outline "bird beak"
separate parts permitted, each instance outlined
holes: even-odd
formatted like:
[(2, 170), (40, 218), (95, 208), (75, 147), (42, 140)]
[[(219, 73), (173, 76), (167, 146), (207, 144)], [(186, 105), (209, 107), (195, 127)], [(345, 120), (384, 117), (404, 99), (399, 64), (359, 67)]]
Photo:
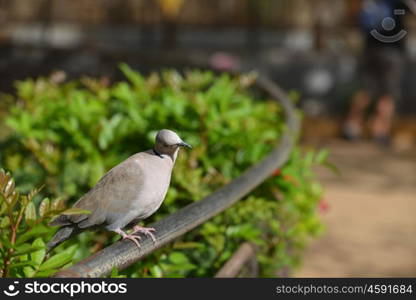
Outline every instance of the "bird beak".
[(183, 142), (178, 143), (177, 145), (181, 147), (186, 147), (192, 149), (192, 146), (182, 141)]

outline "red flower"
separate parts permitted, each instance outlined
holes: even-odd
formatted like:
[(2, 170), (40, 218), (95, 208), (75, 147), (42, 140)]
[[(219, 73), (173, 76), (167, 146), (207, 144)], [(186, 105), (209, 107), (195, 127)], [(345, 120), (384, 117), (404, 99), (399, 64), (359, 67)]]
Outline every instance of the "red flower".
[(280, 176), (281, 172), (281, 170), (280, 169), (276, 169), (273, 173), (272, 175), (278, 177), (276, 176)]
[(319, 212), (322, 213), (326, 213), (329, 209), (329, 203), (324, 199), (322, 199), (319, 204), (318, 207)]

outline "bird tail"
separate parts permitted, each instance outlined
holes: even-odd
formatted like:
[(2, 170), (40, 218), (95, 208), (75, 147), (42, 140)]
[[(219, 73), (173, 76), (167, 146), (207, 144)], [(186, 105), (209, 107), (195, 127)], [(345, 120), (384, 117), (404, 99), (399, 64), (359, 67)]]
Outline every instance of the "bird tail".
[(47, 244), (47, 252), (49, 252), (54, 248), (60, 244), (65, 241), (78, 232), (73, 224), (68, 226), (65, 226), (61, 227)]

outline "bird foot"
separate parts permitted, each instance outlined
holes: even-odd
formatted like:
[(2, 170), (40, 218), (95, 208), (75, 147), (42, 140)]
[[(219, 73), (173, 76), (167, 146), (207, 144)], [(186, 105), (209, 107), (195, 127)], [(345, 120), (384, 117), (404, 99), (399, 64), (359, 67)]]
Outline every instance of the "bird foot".
[(153, 233), (151, 233), (156, 231), (155, 228), (148, 227), (144, 227), (137, 225), (133, 227), (133, 230), (132, 234), (137, 233), (142, 233), (146, 236), (150, 236), (150, 237), (154, 243), (155, 241), (156, 243), (156, 239)]
[(131, 234), (127, 234), (120, 229), (116, 229), (115, 232), (121, 235), (123, 239), (127, 239), (130, 240), (136, 244), (138, 248), (141, 248), (141, 246), (139, 242), (141, 239), (141, 237), (136, 235)]

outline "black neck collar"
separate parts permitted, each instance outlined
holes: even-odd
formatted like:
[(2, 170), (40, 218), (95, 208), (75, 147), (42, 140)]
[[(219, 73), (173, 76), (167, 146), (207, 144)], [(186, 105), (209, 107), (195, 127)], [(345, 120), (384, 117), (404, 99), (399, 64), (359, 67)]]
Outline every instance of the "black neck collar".
[(163, 158), (162, 154), (158, 152), (158, 151), (153, 148), (152, 151), (153, 149), (154, 154), (158, 156), (163, 159)]

